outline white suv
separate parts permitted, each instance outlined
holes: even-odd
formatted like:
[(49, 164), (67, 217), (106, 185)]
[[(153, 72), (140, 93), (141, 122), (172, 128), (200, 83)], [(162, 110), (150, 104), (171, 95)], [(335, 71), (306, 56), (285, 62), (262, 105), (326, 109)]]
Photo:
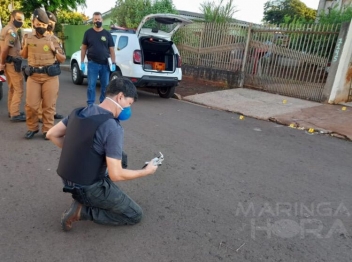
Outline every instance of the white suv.
[[(110, 79), (122, 76), (127, 77), (134, 83), (136, 87), (147, 87), (156, 88), (160, 97), (165, 98), (170, 98), (175, 93), (175, 88), (182, 79), (181, 58), (178, 49), (171, 40), (172, 35), (182, 26), (192, 23), (192, 21), (179, 15), (169, 14), (152, 14), (145, 17), (136, 30), (118, 29), (110, 31), (115, 43), (116, 65), (116, 71), (111, 72)], [(87, 69), (83, 73), (80, 68), (81, 62), (79, 50), (71, 56), (71, 71), (73, 83), (79, 85), (83, 83), (83, 79), (87, 77)], [(87, 58), (85, 58), (85, 62), (87, 65)]]

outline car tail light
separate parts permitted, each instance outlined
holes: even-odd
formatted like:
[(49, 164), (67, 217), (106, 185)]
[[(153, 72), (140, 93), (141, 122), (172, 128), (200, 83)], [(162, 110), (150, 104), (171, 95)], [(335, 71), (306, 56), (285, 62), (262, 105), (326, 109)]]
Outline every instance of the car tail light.
[(141, 62), (141, 51), (139, 50), (135, 50), (133, 53), (133, 62), (136, 64), (140, 64)]
[(177, 68), (181, 68), (182, 62), (181, 56), (179, 54), (177, 57)]
[(7, 79), (5, 75), (3, 74), (1, 75), (0, 76), (0, 82), (6, 82)]

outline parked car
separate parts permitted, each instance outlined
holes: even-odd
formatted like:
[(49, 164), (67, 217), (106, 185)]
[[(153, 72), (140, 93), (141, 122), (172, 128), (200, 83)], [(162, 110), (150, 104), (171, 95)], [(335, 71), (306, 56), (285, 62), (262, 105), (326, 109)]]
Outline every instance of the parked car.
[[(143, 87), (156, 88), (160, 97), (165, 98), (169, 98), (175, 93), (175, 88), (182, 79), (181, 60), (180, 54), (176, 46), (171, 39), (173, 35), (179, 28), (193, 22), (192, 21), (179, 15), (169, 14), (152, 14), (144, 17), (136, 30), (123, 29), (119, 28), (111, 31), (115, 44), (116, 62), (116, 71), (111, 72), (110, 79), (112, 79), (123, 76), (129, 78), (134, 83), (136, 87)], [(73, 83), (80, 85), (87, 76), (87, 68), (84, 73), (81, 70), (81, 58), (80, 51), (76, 51), (71, 58), (71, 73)], [(87, 58), (83, 61), (87, 64)]]

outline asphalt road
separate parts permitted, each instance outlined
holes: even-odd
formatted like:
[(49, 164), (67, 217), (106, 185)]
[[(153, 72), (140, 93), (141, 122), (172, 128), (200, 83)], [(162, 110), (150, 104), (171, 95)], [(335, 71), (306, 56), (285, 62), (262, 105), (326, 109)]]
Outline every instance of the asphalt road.
[[(67, 233), (61, 231), (60, 218), (63, 211), (70, 206), (71, 196), (62, 192), (62, 184), (56, 172), (60, 150), (49, 141), (45, 141), (39, 133), (30, 141), (23, 138), (26, 131), (25, 123), (11, 123), (8, 118), (6, 105), (7, 89), (4, 98), (0, 103), (0, 207), (0, 262), (43, 261), (117, 261), (121, 262), (158, 261), (263, 261), (306, 262), (322, 261), (335, 262), (352, 261), (352, 218), (352, 164), (351, 159), (352, 143), (323, 135), (310, 135), (302, 131), (267, 122), (246, 118), (242, 120), (235, 114), (211, 109), (172, 99), (166, 100), (152, 94), (139, 92), (139, 101), (134, 104), (132, 119), (123, 123), (125, 130), (125, 149), (129, 157), (129, 168), (139, 168), (160, 151), (165, 155), (165, 162), (154, 175), (132, 181), (118, 183), (124, 190), (142, 206), (145, 216), (141, 223), (134, 226), (114, 227), (97, 225), (91, 222), (76, 222), (72, 231)], [(69, 72), (62, 72), (57, 112), (67, 115), (73, 108), (84, 105), (86, 100), (86, 85), (78, 86), (71, 84)]]

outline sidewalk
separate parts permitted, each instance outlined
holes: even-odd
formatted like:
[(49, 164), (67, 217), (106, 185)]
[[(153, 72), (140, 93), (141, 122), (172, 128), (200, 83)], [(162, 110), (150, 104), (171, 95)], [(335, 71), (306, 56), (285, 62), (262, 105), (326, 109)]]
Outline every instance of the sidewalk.
[(352, 140), (352, 107), (351, 103), (344, 105), (333, 105), (323, 104), (259, 91), (248, 89), (237, 88), (239, 89), (232, 89), (188, 96), (182, 98), (183, 100), (199, 104), (218, 109), (237, 113), (242, 115), (259, 119), (271, 121), (296, 128), (313, 132), (325, 133), (345, 139)]
[[(176, 98), (218, 109), (237, 113), (241, 115), (263, 120), (272, 121), (281, 124), (304, 130), (310, 130), (315, 132), (324, 133), (349, 140), (352, 140), (352, 103), (344, 105), (331, 105), (308, 101), (249, 89), (239, 88), (181, 97), (176, 94)], [(70, 71), (70, 61), (66, 60), (61, 66), (62, 70)]]

